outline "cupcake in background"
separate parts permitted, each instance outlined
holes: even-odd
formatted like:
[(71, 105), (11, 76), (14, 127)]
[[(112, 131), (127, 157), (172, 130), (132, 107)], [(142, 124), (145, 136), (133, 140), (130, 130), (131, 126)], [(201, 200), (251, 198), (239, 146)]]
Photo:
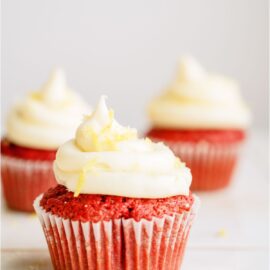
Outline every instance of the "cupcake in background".
[(55, 176), (59, 185), (50, 189), (35, 200), (34, 206), (42, 225), (49, 249), (53, 265), (55, 270), (72, 269), (130, 269), (134, 270), (149, 269), (153, 270), (164, 269), (179, 270), (190, 229), (199, 204), (198, 198), (189, 191), (191, 180), (190, 170), (175, 156), (171, 150), (162, 143), (154, 143), (147, 139), (138, 139), (136, 130), (121, 126), (114, 118), (113, 110), (108, 110), (103, 96), (96, 109), (91, 116), (85, 118), (84, 122), (78, 127), (75, 138), (59, 147), (54, 165)]
[(168, 145), (181, 160), (185, 162), (192, 172), (193, 178), (191, 190), (214, 190), (226, 187), (229, 184), (238, 159), (239, 151), (246, 135), (246, 130), (250, 122), (250, 113), (240, 94), (238, 86), (236, 82), (229, 78), (206, 72), (192, 57), (184, 57), (180, 63), (179, 69), (175, 80), (162, 95), (154, 99), (150, 104), (148, 111), (152, 126), (146, 135), (154, 141), (162, 141)]
[(39, 91), (35, 91), (30, 93), (10, 111), (7, 118), (6, 129), (6, 133), (1, 141), (1, 176), (4, 195), (8, 206), (13, 209), (24, 211), (33, 211), (33, 201), (37, 195), (43, 192), (56, 184), (52, 169), (52, 163), (55, 158), (56, 151), (61, 144), (73, 136), (77, 126), (80, 122), (84, 113), (89, 112), (89, 108), (80, 97), (67, 86), (64, 73), (59, 69), (55, 69), (48, 80)]

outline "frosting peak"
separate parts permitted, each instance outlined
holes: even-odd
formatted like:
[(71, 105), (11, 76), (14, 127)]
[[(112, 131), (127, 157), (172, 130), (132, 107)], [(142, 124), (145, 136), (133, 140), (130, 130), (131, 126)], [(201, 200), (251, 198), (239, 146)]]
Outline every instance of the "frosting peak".
[(154, 126), (164, 128), (189, 128), (206, 129), (210, 128), (221, 129), (232, 128), (243, 129), (247, 127), (250, 121), (250, 113), (241, 97), (237, 83), (232, 79), (219, 75), (208, 73), (191, 57), (184, 57), (180, 63), (178, 72), (175, 80), (170, 84), (165, 93), (155, 99), (150, 103), (149, 114), (151, 120)]
[(106, 105), (105, 100), (105, 96), (102, 96), (99, 102), (95, 111), (89, 116), (85, 116), (85, 121), (81, 124), (77, 130), (75, 140), (77, 145), (84, 151), (112, 151), (116, 149), (118, 142), (137, 138), (137, 130), (126, 127), (121, 126), (114, 118), (114, 114), (113, 110), (109, 110)]
[(178, 72), (177, 77), (177, 81), (187, 82), (190, 81), (199, 81), (205, 78), (206, 77), (206, 73), (202, 66), (193, 58), (189, 56), (184, 56), (186, 57), (183, 57), (179, 64)]
[(162, 143), (154, 143), (147, 139), (139, 139), (137, 136), (137, 130), (121, 126), (114, 118), (113, 112), (106, 107), (104, 95), (100, 100), (95, 111), (91, 116), (87, 116), (77, 130), (75, 138), (67, 142), (58, 149), (54, 166), (54, 171), (58, 183), (66, 186), (68, 190), (73, 191), (75, 196), (81, 193), (113, 195), (120, 196), (142, 198), (160, 198), (178, 195), (188, 195), (191, 178), (190, 170), (174, 156), (173, 152)]
[(58, 105), (66, 99), (67, 93), (67, 89), (68, 89), (65, 75), (62, 69), (57, 68), (52, 71), (48, 81), (45, 83), (41, 89), (40, 94), (43, 100), (48, 104), (54, 104)]
[(77, 94), (67, 87), (64, 72), (59, 69), (55, 69), (52, 73), (47, 83), (45, 83), (41, 89), (28, 94), (25, 98), (12, 109), (7, 118), (7, 136), (9, 140), (16, 144), (27, 147), (42, 149), (56, 149), (64, 142), (72, 137), (84, 113), (89, 112), (89, 108), (86, 104)]

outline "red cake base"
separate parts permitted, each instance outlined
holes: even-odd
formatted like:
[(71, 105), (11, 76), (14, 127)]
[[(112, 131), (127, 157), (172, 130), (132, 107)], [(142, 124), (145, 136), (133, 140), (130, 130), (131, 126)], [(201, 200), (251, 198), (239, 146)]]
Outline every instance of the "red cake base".
[[(116, 201), (116, 196), (80, 195), (74, 199), (73, 193), (64, 191), (64, 188), (59, 187), (45, 194), (43, 198), (39, 197), (35, 202), (34, 206), (43, 227), (53, 264), (55, 270), (78, 269), (89, 269), (93, 270), (102, 269), (110, 270), (121, 269), (139, 270), (143, 269), (160, 270), (179, 270), (181, 265), (186, 244), (191, 226), (198, 208), (198, 198), (192, 195), (186, 197), (180, 195), (179, 213), (172, 213), (171, 210), (175, 209), (176, 197), (160, 200), (150, 200), (146, 203), (147, 199), (135, 199), (120, 197)], [(125, 211), (126, 203), (132, 208), (129, 212)], [(71, 218), (64, 218), (52, 213), (52, 211), (63, 216), (68, 216)], [(157, 203), (158, 213), (154, 208), (154, 201)], [(91, 213), (93, 217), (85, 215), (85, 211)], [(83, 211), (84, 202), (87, 210)], [(74, 215), (67, 213), (74, 210)], [(91, 206), (96, 212), (87, 208)], [(187, 209), (186, 203), (191, 203)], [(161, 217), (156, 217), (152, 215), (161, 215)], [(82, 221), (87, 216), (87, 221)], [(145, 220), (144, 216), (150, 218)]]
[(29, 160), (43, 160), (52, 161), (55, 159), (56, 151), (55, 149), (53, 150), (33, 149), (35, 148), (22, 147), (11, 142), (6, 138), (1, 139), (1, 154), (7, 156), (20, 159)]
[(227, 187), (230, 183), (236, 165), (238, 160), (239, 151), (245, 138), (245, 132), (241, 130), (175, 130), (153, 129), (148, 132), (146, 136), (155, 141), (162, 141), (169, 146), (180, 159), (191, 169), (192, 175), (192, 181), (191, 190), (215, 190)]
[(1, 141), (1, 175), (3, 191), (7, 206), (14, 210), (31, 212), (34, 211), (33, 204), (34, 199), (49, 188), (56, 185), (56, 181), (53, 173), (52, 166), (53, 161), (55, 158), (56, 150), (52, 151), (40, 150), (21, 147), (11, 143), (5, 139)]
[(160, 218), (165, 215), (171, 215), (176, 212), (180, 214), (184, 211), (189, 211), (193, 203), (193, 195), (185, 196), (182, 195), (159, 199), (148, 199), (132, 198), (117, 196), (85, 194), (81, 194), (77, 197), (74, 197), (74, 193), (67, 190), (65, 186), (59, 185), (57, 187), (51, 188), (44, 194), (40, 204), (45, 211), (65, 219), (84, 222), (89, 221), (95, 222), (104, 221), (108, 221), (112, 219), (126, 218), (132, 218), (137, 221), (143, 219), (150, 220), (154, 217)]

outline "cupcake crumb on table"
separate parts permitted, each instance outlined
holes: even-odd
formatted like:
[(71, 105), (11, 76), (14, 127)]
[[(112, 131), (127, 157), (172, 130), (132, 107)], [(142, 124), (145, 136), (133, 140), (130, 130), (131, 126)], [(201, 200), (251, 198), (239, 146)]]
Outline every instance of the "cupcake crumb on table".
[(143, 269), (160, 270), (179, 270), (182, 262), (185, 248), (191, 227), (199, 206), (199, 198), (190, 192), (191, 176), (190, 170), (164, 144), (138, 138), (136, 130), (128, 127), (123, 127), (115, 120), (113, 111), (108, 109), (105, 103), (105, 97), (102, 97), (96, 109), (91, 115), (86, 117), (77, 130), (75, 138), (68, 141), (59, 147), (54, 164), (54, 171), (58, 185), (42, 194), (35, 200), (34, 206), (42, 225), (49, 249), (53, 265), (55, 270), (74, 269), (126, 269), (139, 270)]
[(226, 237), (227, 233), (226, 229), (222, 228), (223, 229), (218, 230), (216, 234), (216, 236), (221, 238)]

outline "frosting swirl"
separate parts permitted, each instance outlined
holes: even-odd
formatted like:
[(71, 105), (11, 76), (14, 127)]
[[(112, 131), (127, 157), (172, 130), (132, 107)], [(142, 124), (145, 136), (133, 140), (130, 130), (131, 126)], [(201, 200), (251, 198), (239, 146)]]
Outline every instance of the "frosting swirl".
[(228, 78), (214, 74), (208, 74), (193, 58), (185, 57), (180, 63), (178, 73), (175, 81), (170, 85), (165, 93), (152, 101), (149, 107), (149, 115), (152, 122), (155, 127), (175, 128), (199, 128), (203, 129), (212, 128), (220, 129), (227, 128), (236, 128), (243, 129), (249, 125), (250, 121), (250, 113), (243, 101), (236, 82)]
[(106, 106), (104, 97), (102, 97), (96, 109), (91, 116), (85, 118), (84, 122), (80, 125), (76, 133), (76, 138), (67, 142), (59, 148), (56, 157), (54, 164), (54, 170), (56, 178), (59, 184), (65, 185), (69, 190), (74, 192), (76, 197), (79, 193), (94, 194), (101, 194), (141, 198), (160, 198), (183, 194), (188, 196), (191, 179), (191, 174), (189, 169), (175, 157), (172, 151), (162, 143), (154, 143), (147, 139), (138, 139), (136, 130), (128, 127), (123, 127), (114, 119), (112, 110), (108, 110)]
[(48, 80), (39, 91), (29, 93), (25, 99), (14, 107), (9, 114), (7, 120), (7, 136), (9, 140), (19, 145), (27, 147), (43, 149), (55, 149), (65, 141), (73, 137), (73, 134), (84, 112), (85, 114), (89, 108), (78, 95), (68, 88), (66, 83), (65, 76), (62, 70), (55, 69)]

